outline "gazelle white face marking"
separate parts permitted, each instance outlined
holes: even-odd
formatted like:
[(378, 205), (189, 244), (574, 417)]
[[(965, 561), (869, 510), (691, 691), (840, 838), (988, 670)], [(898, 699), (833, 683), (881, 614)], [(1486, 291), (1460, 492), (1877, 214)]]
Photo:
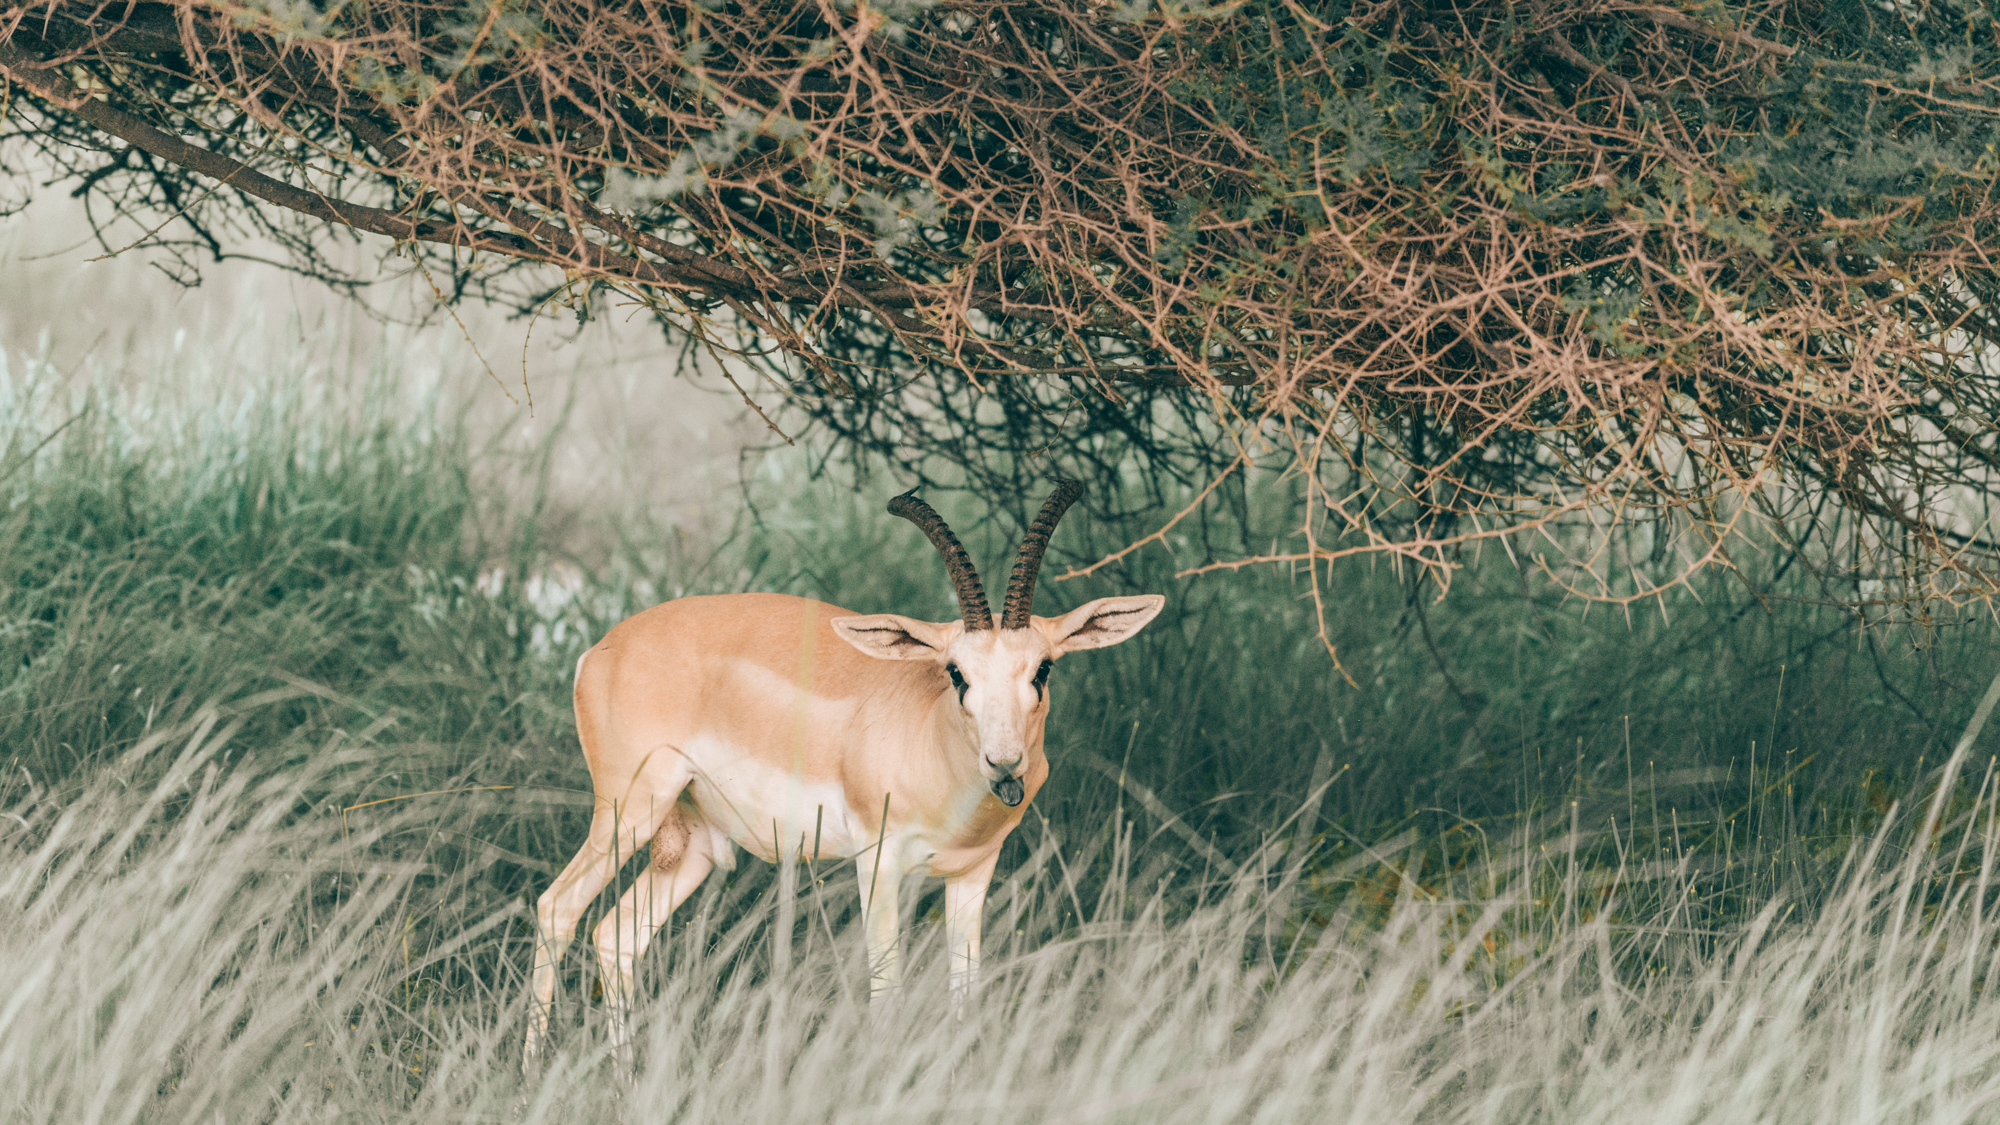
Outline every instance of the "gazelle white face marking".
[(1103, 598), (1056, 618), (1034, 617), (1029, 609), (1040, 556), (1061, 514), (1082, 492), (1066, 481), (1027, 530), (1000, 621), (994, 621), (970, 561), (940, 517), (911, 493), (895, 498), (889, 510), (918, 524), (943, 556), (959, 592), (964, 620), (939, 624), (888, 614), (865, 616), (806, 599), (764, 593), (685, 598), (657, 606), (620, 623), (579, 660), (574, 694), (579, 733), (596, 797), (589, 838), (538, 902), (533, 1008), (524, 1061), (533, 1064), (543, 1048), (559, 961), (583, 912), (642, 843), (657, 839), (660, 862), (639, 877), (596, 932), (597, 951), (617, 1034), (624, 1036), (635, 961), (675, 908), (716, 868), (729, 869), (737, 846), (768, 860), (850, 857), (859, 869), (872, 996), (883, 995), (900, 981), (896, 894), (905, 874), (928, 873), (946, 878), (946, 922), (954, 1003), (961, 1003), (976, 981), (982, 904), (1002, 844), (1049, 775), (1043, 742), (1057, 662), (1067, 653), (1118, 643), (1138, 632), (1165, 604), (1159, 595)]
[(963, 713), (973, 728), (972, 746), (979, 770), (994, 795), (1009, 808), (1022, 804), (1024, 789), (1020, 775), (1027, 769), (1031, 756), (1039, 759), (1048, 707), (1046, 670), (1055, 658), (1045, 639), (1036, 629), (986, 630), (962, 636), (947, 652), (946, 661)]

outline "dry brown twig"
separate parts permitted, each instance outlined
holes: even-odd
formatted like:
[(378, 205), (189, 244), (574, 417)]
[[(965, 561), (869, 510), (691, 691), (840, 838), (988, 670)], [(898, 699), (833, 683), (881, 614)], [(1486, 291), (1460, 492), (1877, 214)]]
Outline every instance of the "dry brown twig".
[[(1778, 2), (1696, 10), (1602, 0), (1560, 5), (1243, 3), (1215, 9), (1044, 0), (611, 4), (570, 0), (401, 0), (318, 9), (279, 3), (94, 5), (50, 0), (0, 15), (0, 67), (40, 135), (67, 146), (99, 130), (148, 160), (92, 181), (139, 206), (189, 172), (296, 215), (449, 255), (455, 290), (501, 294), (505, 261), (559, 266), (565, 287), (610, 282), (707, 347), (783, 351), (802, 366), (765, 361), (823, 428), (920, 473), (940, 458), (986, 483), (1035, 474), (1038, 448), (1108, 479), (1124, 458), (1191, 475), (1186, 496), (1152, 534), (1072, 574), (1087, 574), (1158, 541), (1249, 466), (1281, 468), (1304, 503), (1293, 548), (1203, 561), (1188, 574), (1386, 553), (1447, 579), (1468, 549), (1538, 535), (1566, 558), (1548, 571), (1577, 596), (1630, 603), (1726, 560), (1727, 544), (1830, 495), (1844, 519), (1813, 524), (1814, 565), (1856, 581), (1895, 574), (1910, 598), (1989, 599), (1995, 594), (1993, 314), (1994, 172), (1975, 140), (2000, 122), (2000, 65), (1991, 30), (1922, 4), (1849, 28), (1821, 10)], [(1614, 569), (1604, 527), (1658, 527), (1667, 516), (1687, 543)], [(1007, 405), (1004, 426), (966, 406), (979, 395)], [(325, 167), (317, 187), (297, 173), (307, 154)], [(1175, 421), (1150, 417), (1176, 395)]]

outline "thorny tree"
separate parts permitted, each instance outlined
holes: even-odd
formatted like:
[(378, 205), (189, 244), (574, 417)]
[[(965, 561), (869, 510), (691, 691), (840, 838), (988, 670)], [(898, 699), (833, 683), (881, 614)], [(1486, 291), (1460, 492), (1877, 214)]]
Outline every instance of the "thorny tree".
[(1640, 598), (1751, 541), (1777, 541), (1855, 600), (1989, 600), (2000, 586), (1990, 514), (1996, 488), (1993, 237), (2000, 128), (2000, 21), (1969, 0), (1459, 0), (1244, 0), (1214, 8), (1082, 0), (353, 0), (91, 4), (48, 0), (0, 16), (9, 120), (85, 194), (145, 223), (152, 251), (184, 270), (256, 233), (288, 247), (296, 267), (340, 282), (321, 250), (338, 232), (381, 234), (451, 278), (450, 296), (510, 300), (525, 311), (636, 302), (686, 338), (748, 358), (843, 449), (877, 452), (916, 476), (954, 475), (1006, 497), (1053, 464), (1098, 482), (1103, 504), (1194, 497), (1191, 512), (1226, 503), (1251, 470), (1286, 469), (1304, 501), (1292, 540), (1204, 562), (1213, 568), (1387, 551), (1440, 578), (1481, 540), (1535, 551), (1559, 580), (1590, 597)]

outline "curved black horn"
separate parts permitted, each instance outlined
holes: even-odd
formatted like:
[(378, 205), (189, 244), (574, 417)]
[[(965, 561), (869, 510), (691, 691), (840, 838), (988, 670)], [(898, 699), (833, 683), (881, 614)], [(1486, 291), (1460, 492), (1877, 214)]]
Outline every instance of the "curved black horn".
[(887, 511), (914, 524), (929, 538), (947, 566), (959, 600), (964, 622), (968, 630), (987, 630), (993, 627), (990, 608), (972, 560), (940, 515), (924, 501), (916, 496), (914, 488), (891, 499)]
[(1001, 629), (1017, 629), (1026, 627), (1029, 621), (1035, 585), (1042, 558), (1054, 529), (1065, 511), (1085, 493), (1084, 484), (1074, 480), (1059, 480), (1057, 486), (1025, 533), (1016, 564), (1012, 572), (1004, 604)]

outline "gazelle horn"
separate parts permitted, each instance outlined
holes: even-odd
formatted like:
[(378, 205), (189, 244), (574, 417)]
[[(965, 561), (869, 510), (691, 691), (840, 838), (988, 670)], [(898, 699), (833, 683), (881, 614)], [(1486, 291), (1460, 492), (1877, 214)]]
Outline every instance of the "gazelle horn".
[(913, 488), (889, 501), (888, 511), (915, 524), (929, 538), (947, 566), (959, 600), (964, 622), (968, 630), (990, 630), (993, 626), (990, 608), (972, 560), (945, 522), (926, 502), (916, 496)]
[(1059, 480), (1058, 485), (1025, 533), (1018, 558), (1011, 575), (1002, 615), (1001, 629), (1019, 629), (1028, 626), (1038, 571), (1051, 535), (1062, 515), (1085, 491), (1083, 483), (1073, 480)]

